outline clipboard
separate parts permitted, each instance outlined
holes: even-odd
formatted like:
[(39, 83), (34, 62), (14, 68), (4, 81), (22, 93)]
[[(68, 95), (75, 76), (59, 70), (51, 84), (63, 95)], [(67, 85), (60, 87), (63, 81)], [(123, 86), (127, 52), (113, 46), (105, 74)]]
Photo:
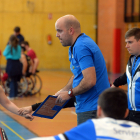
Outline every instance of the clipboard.
[(65, 105), (69, 100), (66, 101), (62, 103), (55, 103), (57, 98), (57, 96), (48, 95), (48, 96), (41, 104), (32, 115), (34, 116), (46, 118), (51, 119), (53, 119)]

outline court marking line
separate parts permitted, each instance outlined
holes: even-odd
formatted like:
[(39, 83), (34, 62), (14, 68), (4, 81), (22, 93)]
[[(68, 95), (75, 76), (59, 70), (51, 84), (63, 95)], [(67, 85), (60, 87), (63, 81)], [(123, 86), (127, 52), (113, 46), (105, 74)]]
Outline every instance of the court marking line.
[(22, 137), (11, 128), (2, 121), (1, 122), (2, 124), (10, 130), (22, 140), (26, 140)]

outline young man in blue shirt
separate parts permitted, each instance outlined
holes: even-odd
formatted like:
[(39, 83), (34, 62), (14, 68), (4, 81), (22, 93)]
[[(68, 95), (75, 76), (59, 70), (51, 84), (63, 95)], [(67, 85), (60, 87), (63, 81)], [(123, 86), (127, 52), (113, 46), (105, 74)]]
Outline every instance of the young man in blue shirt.
[(128, 61), (126, 68), (126, 72), (121, 76), (115, 80), (112, 86), (113, 87), (117, 87), (123, 85), (128, 84), (128, 93), (127, 91), (128, 97), (128, 104), (129, 114), (127, 118), (127, 119), (135, 122), (139, 124), (140, 125), (140, 90), (140, 28), (131, 28), (126, 32), (125, 37), (126, 47), (128, 51), (131, 55)]

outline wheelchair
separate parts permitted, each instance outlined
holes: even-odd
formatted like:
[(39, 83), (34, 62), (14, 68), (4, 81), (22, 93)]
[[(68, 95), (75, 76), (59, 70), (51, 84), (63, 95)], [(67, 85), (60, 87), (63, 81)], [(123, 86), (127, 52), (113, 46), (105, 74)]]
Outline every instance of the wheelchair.
[[(23, 75), (18, 83), (18, 95), (17, 95), (18, 97), (30, 95), (34, 95), (38, 93), (41, 94), (40, 91), (42, 87), (42, 82), (41, 78), (36, 74), (40, 71), (37, 70), (35, 74), (33, 74), (29, 73), (24, 76)], [(8, 78), (8, 74), (7, 74), (3, 72), (1, 72), (0, 79), (0, 80), (2, 84), (1, 84), (7, 96), (8, 94), (9, 96), (10, 91), (10, 87), (9, 86), (10, 82), (10, 78)]]
[(29, 86), (28, 92), (30, 95), (34, 95), (38, 93), (41, 94), (40, 91), (42, 87), (42, 81), (38, 74), (37, 74), (39, 71), (37, 69), (35, 74), (28, 73), (26, 74), (26, 78), (28, 82), (28, 86)]
[[(25, 76), (22, 76), (19, 82), (18, 83), (18, 93), (17, 97), (21, 97), (23, 95), (27, 93), (28, 89), (28, 85), (27, 80)], [(10, 87), (9, 86), (10, 82), (10, 78), (9, 78), (3, 82), (3, 85), (6, 95), (9, 95), (10, 91)]]

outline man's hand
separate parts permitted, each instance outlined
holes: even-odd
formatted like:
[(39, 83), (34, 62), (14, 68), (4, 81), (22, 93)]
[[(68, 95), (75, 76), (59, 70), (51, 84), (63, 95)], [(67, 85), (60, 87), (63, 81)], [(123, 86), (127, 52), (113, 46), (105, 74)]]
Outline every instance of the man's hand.
[(30, 114), (32, 111), (32, 106), (29, 106), (27, 107), (20, 108), (19, 112), (18, 110), (19, 114), (19, 115), (23, 116), (22, 115)]
[(65, 101), (70, 99), (71, 98), (68, 94), (68, 91), (60, 91), (58, 92), (54, 95), (58, 97), (57, 98), (56, 103), (61, 103)]
[(54, 94), (56, 95), (54, 96), (58, 96), (60, 92), (63, 92), (60, 90)]
[(115, 87), (112, 83), (111, 87)]
[(31, 114), (27, 114), (25, 115), (21, 115), (27, 119), (29, 119), (31, 122), (34, 118)]

